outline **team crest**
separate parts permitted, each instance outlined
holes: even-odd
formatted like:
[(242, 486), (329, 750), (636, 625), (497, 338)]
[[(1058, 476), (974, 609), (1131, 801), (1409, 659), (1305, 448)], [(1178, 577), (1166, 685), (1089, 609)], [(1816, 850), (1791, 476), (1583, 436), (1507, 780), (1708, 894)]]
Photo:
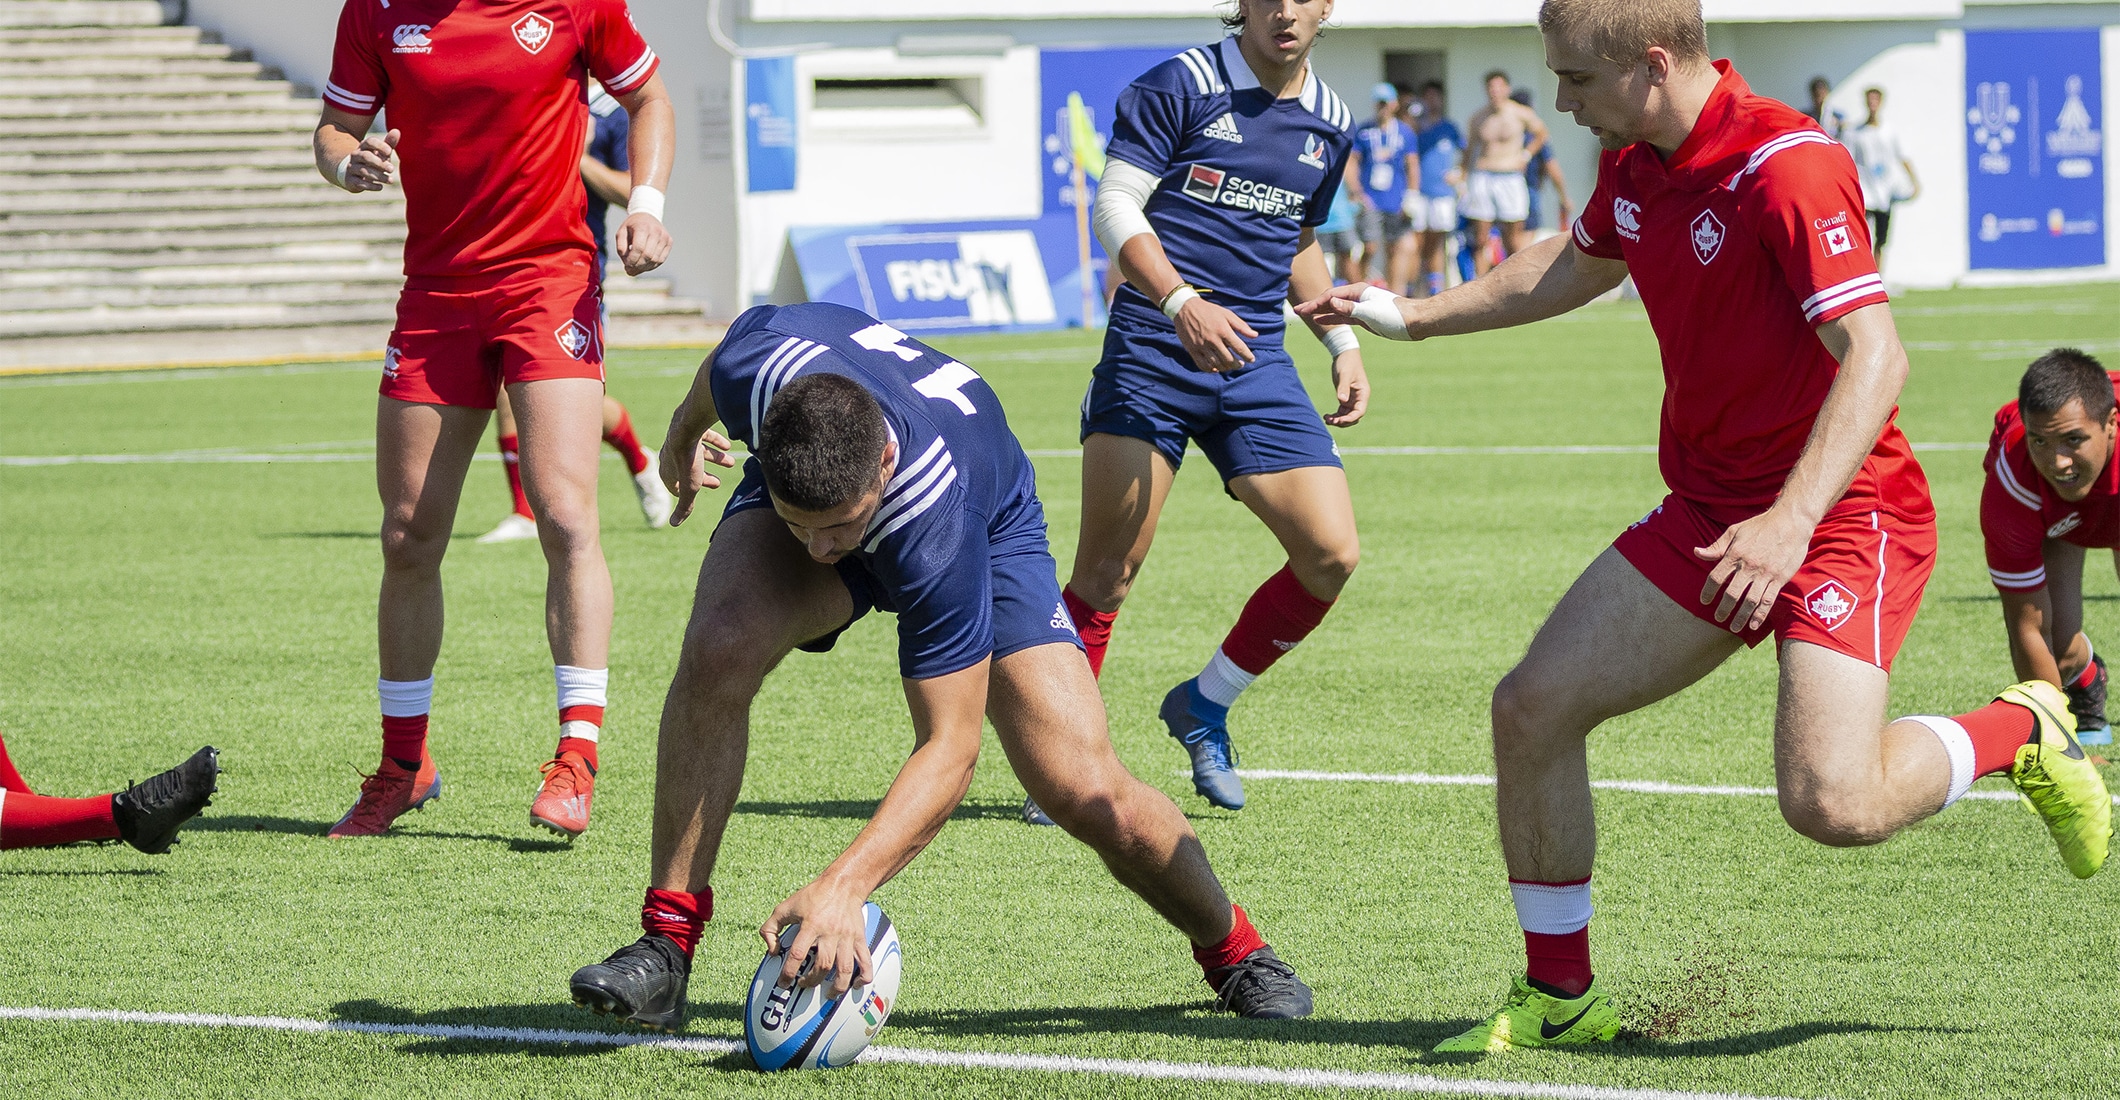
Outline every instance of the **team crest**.
[(578, 360), (582, 359), (589, 347), (592, 339), (590, 331), (578, 321), (572, 319), (555, 331), (554, 335), (560, 346), (570, 357)]
[(525, 15), (513, 25), (512, 31), (520, 46), (533, 55), (538, 54), (549, 42), (553, 35), (554, 25), (550, 19), (533, 12)]
[(1327, 151), (1326, 143), (1315, 134), (1305, 134), (1304, 151), (1297, 157), (1300, 163), (1323, 170)]
[(1704, 265), (1710, 263), (1718, 254), (1726, 235), (1725, 228), (1711, 211), (1704, 211), (1691, 225), (1691, 240), (1697, 256)]
[(1835, 631), (1851, 617), (1860, 604), (1858, 598), (1839, 582), (1830, 580), (1811, 591), (1805, 598), (1806, 609), (1824, 626), (1829, 633)]
[(2047, 538), (2061, 538), (2081, 525), (2080, 513), (2071, 512), (2068, 516), (2049, 527), (2046, 533)]
[(386, 346), (382, 371), (386, 378), (394, 380), (398, 377), (399, 365), (402, 353), (399, 348), (392, 346)]

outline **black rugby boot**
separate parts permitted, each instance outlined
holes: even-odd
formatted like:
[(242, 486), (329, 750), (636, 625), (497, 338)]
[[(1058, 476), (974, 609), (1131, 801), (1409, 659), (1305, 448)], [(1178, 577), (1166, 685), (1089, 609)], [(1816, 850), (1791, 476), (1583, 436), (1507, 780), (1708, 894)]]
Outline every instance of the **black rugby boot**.
[(184, 762), (112, 796), (113, 817), (124, 841), (145, 854), (165, 854), (177, 840), (178, 828), (206, 807), (217, 789), (218, 751), (209, 745), (200, 749)]
[(1217, 990), (1216, 1006), (1247, 1018), (1270, 1019), (1293, 1019), (1309, 1016), (1313, 1009), (1313, 992), (1287, 964), (1277, 957), (1270, 946), (1262, 946), (1237, 963), (1208, 972), (1209, 984)]
[(678, 1032), (685, 1026), (690, 961), (675, 943), (661, 935), (649, 934), (611, 954), (605, 961), (576, 970), (569, 984), (574, 1003), (653, 1031)]

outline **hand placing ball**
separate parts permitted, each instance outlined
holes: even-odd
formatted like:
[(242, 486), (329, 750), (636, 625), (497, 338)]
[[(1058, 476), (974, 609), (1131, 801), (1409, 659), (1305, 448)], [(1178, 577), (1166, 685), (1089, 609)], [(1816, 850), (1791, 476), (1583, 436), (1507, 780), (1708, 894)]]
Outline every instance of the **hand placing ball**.
[(799, 937), (799, 925), (783, 927), (776, 949), (764, 957), (753, 979), (745, 1006), (744, 1030), (747, 1047), (755, 1063), (764, 1070), (828, 1068), (850, 1064), (870, 1044), (898, 999), (902, 957), (895, 928), (879, 906), (868, 902), (863, 908), (867, 953), (873, 965), (873, 981), (852, 984), (840, 993), (830, 981), (807, 981), (812, 967), (808, 959), (796, 969), (798, 981), (787, 981), (784, 973), (789, 953)]

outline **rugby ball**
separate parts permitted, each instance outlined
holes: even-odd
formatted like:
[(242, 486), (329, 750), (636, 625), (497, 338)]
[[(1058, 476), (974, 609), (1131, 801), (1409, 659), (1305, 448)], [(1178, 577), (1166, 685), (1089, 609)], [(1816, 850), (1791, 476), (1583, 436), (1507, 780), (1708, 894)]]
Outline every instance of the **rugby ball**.
[(830, 1068), (850, 1064), (870, 1044), (897, 1001), (903, 959), (894, 926), (877, 904), (869, 902), (864, 909), (868, 946), (874, 972), (874, 982), (851, 986), (845, 994), (832, 998), (830, 982), (808, 988), (788, 988), (779, 983), (785, 956), (800, 925), (784, 928), (777, 949), (764, 957), (754, 977), (745, 1005), (744, 1030), (747, 1048), (756, 1065), (762, 1070)]

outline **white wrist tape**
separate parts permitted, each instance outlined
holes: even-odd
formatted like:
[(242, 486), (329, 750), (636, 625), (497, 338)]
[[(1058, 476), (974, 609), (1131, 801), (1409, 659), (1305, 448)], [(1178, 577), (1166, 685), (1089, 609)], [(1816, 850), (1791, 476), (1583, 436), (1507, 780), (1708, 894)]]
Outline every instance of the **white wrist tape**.
[(1189, 285), (1182, 284), (1163, 299), (1159, 306), (1165, 315), (1173, 320), (1177, 318), (1179, 312), (1186, 303), (1200, 297), (1198, 291)]
[(1394, 340), (1411, 340), (1405, 320), (1397, 305), (1398, 297), (1390, 292), (1379, 287), (1371, 286), (1365, 290), (1352, 311), (1355, 319), (1377, 334)]
[(1340, 326), (1326, 329), (1321, 341), (1324, 347), (1334, 359), (1347, 352), (1359, 350), (1359, 342), (1352, 327), (1348, 326)]
[(353, 154), (349, 154), (338, 162), (335, 173), (337, 183), (343, 190), (348, 184), (348, 174)]
[(1093, 231), (1109, 257), (1116, 259), (1125, 243), (1143, 233), (1153, 234), (1153, 228), (1144, 214), (1145, 205), (1160, 183), (1159, 179), (1142, 169), (1122, 161), (1110, 160), (1098, 188), (1092, 211)]
[(665, 193), (656, 188), (648, 185), (636, 185), (631, 189), (627, 210), (628, 216), (645, 213), (659, 221), (663, 220), (665, 201)]

